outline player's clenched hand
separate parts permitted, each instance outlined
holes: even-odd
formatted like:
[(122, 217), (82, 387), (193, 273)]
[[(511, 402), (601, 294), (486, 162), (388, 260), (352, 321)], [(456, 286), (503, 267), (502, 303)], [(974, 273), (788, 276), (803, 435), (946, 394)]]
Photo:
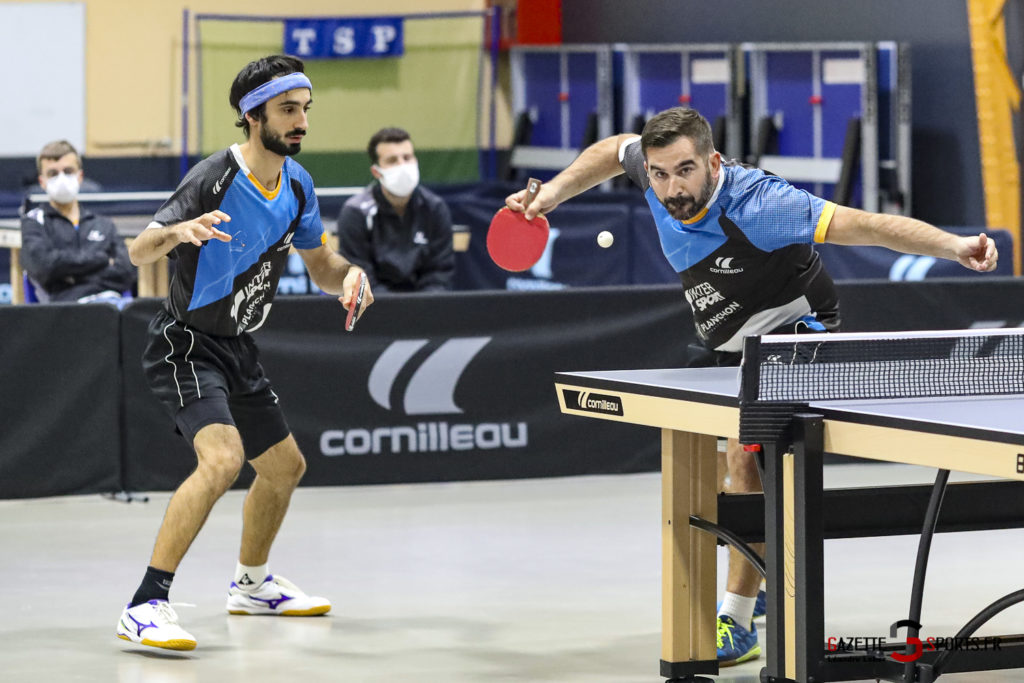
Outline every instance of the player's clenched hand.
[(966, 267), (981, 272), (993, 271), (996, 267), (998, 260), (998, 251), (993, 240), (989, 239), (984, 232), (976, 236), (960, 238), (956, 249), (957, 261)]
[(527, 193), (527, 189), (521, 190), (508, 196), (505, 201), (506, 206), (511, 210), (517, 212), (525, 212), (525, 217), (532, 220), (539, 214), (546, 214), (555, 209), (560, 203), (558, 196), (557, 189), (549, 183), (544, 183), (541, 187), (537, 195), (528, 207), (524, 207), (523, 202)]
[(218, 209), (200, 216), (195, 219), (178, 224), (173, 228), (180, 243), (190, 242), (197, 246), (201, 246), (205, 242), (211, 239), (217, 239), (224, 242), (232, 240), (232, 236), (220, 230), (217, 226), (223, 222), (227, 222), (231, 220), (230, 216)]
[[(351, 267), (343, 282), (343, 293), (338, 299), (347, 312), (354, 303), (358, 292), (359, 280), (359, 276), (363, 273), (362, 269), (355, 267)], [(357, 315), (361, 316), (368, 306), (372, 304), (374, 299), (369, 281), (367, 281), (362, 303), (362, 308)]]

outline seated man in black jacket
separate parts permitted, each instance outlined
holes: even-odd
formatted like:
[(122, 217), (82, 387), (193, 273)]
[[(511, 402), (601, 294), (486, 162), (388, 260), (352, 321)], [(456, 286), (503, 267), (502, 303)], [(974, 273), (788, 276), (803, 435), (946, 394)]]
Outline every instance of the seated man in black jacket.
[(372, 174), (378, 180), (343, 205), (338, 221), (339, 252), (351, 262), (365, 270), (375, 295), (383, 291), (435, 291), (451, 289), (454, 263), (450, 212), (442, 199), (419, 184), (419, 170), (412, 142), (408, 133), (400, 128), (384, 128), (373, 135), (368, 145)]
[(22, 246), (21, 257), (23, 266), (36, 290), (39, 301), (80, 301), (101, 298), (118, 298), (133, 287), (138, 276), (130, 261), (126, 247), (109, 218), (97, 215), (80, 206), (77, 198), (83, 177), (80, 157), (74, 147), (65, 140), (48, 143), (36, 158), (40, 185), (49, 196), (49, 203), (29, 210), (21, 220)]

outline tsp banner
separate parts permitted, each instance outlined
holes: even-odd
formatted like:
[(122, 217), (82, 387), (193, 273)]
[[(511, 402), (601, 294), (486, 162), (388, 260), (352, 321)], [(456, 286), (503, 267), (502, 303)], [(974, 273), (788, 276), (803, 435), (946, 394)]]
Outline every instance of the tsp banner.
[(286, 53), (307, 59), (364, 58), (397, 57), (404, 53), (403, 19), (399, 17), (369, 18), (287, 19), (284, 23), (284, 47)]

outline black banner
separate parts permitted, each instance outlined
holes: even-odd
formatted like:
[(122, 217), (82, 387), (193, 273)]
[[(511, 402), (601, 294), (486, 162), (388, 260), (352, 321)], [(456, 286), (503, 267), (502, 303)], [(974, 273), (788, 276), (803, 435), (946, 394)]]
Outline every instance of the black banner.
[[(678, 288), (648, 292), (641, 302), (619, 290), (438, 297), (408, 296), (380, 301), (352, 335), (341, 332), (342, 312), (328, 301), (306, 300), (271, 321), (275, 326), (259, 341), (268, 373), (274, 380), (310, 465), (308, 477), (324, 484), (481, 479), (640, 471), (658, 468), (658, 434), (628, 425), (587, 421), (561, 416), (551, 379), (556, 370), (677, 366), (685, 361), (685, 341), (693, 338), (692, 324)], [(296, 358), (291, 336), (317, 336), (319, 343)]]
[[(512, 478), (656, 470), (658, 466), (658, 430), (560, 414), (551, 376), (557, 371), (676, 367), (686, 363), (686, 346), (694, 341), (692, 320), (678, 287), (593, 288), (544, 292), (487, 292), (438, 295), (391, 295), (378, 301), (353, 333), (343, 332), (343, 310), (331, 296), (278, 298), (266, 328), (254, 333), (266, 368), (309, 465), (304, 485), (323, 485)], [(140, 362), (148, 323), (161, 302), (151, 299), (134, 301), (121, 314), (105, 304), (0, 307), (0, 419), (0, 498), (118, 490), (172, 490), (195, 467), (195, 457), (145, 383)], [(845, 331), (924, 330), (1022, 326), (1024, 279), (990, 277), (900, 284), (885, 282), (839, 284)], [(592, 394), (574, 399), (593, 411), (615, 413), (615, 400)], [(251, 468), (245, 468), (236, 486), (251, 482)]]
[[(625, 424), (599, 423), (560, 415), (551, 375), (558, 370), (676, 366), (684, 362), (692, 324), (678, 287), (647, 291), (639, 301), (633, 292), (610, 290), (427, 296), (397, 295), (379, 299), (353, 333), (343, 331), (344, 311), (332, 297), (299, 297), (277, 302), (267, 327), (254, 334), (266, 369), (308, 463), (305, 485), (445, 481), (643, 471), (658, 468), (658, 432)], [(141, 370), (128, 368), (124, 376), (128, 402), (126, 475), (131, 489), (174, 488), (188, 472), (193, 459), (182, 453), (184, 441), (169, 448), (164, 439), (171, 431), (170, 419), (145, 390)], [(125, 357), (137, 359), (142, 349), (142, 340), (133, 339), (152, 313), (153, 305), (142, 303), (126, 308)]]
[(1024, 279), (990, 275), (971, 278), (961, 278), (910, 283), (876, 282), (838, 283), (843, 331), (864, 332), (967, 329), (972, 327), (995, 328), (1024, 326)]
[(0, 417), (0, 498), (39, 497), (66, 494), (94, 493), (119, 489), (121, 469), (120, 361), (117, 341), (120, 322), (117, 309), (109, 305), (56, 304), (47, 306), (11, 306), (0, 309)]

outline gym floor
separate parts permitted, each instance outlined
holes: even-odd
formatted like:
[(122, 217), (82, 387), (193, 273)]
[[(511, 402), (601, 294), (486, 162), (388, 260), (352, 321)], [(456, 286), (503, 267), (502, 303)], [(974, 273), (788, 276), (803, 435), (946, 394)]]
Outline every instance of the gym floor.
[[(170, 596), (183, 626), (199, 640), (197, 650), (181, 653), (134, 645), (113, 636), (120, 612), (141, 579), (169, 493), (150, 494), (148, 502), (119, 503), (96, 495), (0, 502), (0, 581), (6, 597), (0, 627), (0, 680), (111, 681), (130, 683), (329, 681), (368, 683), (402, 680), (454, 683), (509, 681), (575, 683), (657, 683), (660, 648), (660, 474), (649, 474), (512, 481), (298, 489), (272, 554), (269, 567), (313, 594), (328, 596), (335, 606), (327, 617), (297, 618), (229, 616), (223, 606), (235, 566), (243, 491), (230, 491), (218, 504), (178, 571)], [(889, 624), (906, 615), (917, 537), (831, 540), (826, 545), (826, 633), (838, 636), (887, 636)], [(923, 616), (925, 635), (951, 635), (989, 601), (1022, 587), (1019, 569), (1024, 563), (1024, 530), (939, 534), (934, 541)], [(896, 465), (848, 464), (825, 467), (827, 487), (931, 481), (933, 471)], [(978, 635), (1024, 633), (1024, 604), (1002, 613)], [(1024, 679), (1020, 671), (946, 675), (948, 683), (997, 683)], [(756, 683), (764, 658), (723, 671), (719, 681)], [(719, 549), (719, 589), (725, 582), (725, 550)]]

